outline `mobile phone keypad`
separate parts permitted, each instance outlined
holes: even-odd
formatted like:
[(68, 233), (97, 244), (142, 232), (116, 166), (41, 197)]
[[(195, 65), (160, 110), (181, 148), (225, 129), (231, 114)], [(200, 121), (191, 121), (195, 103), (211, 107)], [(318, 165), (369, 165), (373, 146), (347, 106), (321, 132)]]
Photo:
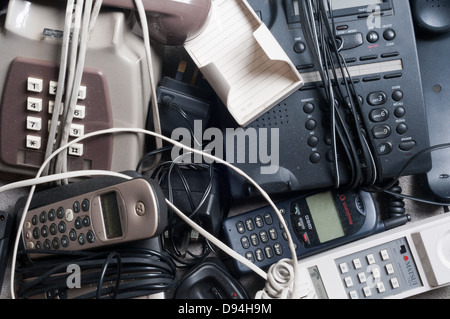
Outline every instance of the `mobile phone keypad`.
[(90, 202), (87, 198), (80, 200), (75, 200), (70, 208), (61, 206), (55, 207), (46, 207), (30, 211), (24, 225), (24, 235), (26, 243), (26, 248), (31, 249), (56, 250), (65, 249), (69, 250), (73, 247), (86, 246), (95, 242), (96, 238), (91, 226), (91, 219), (89, 214)]

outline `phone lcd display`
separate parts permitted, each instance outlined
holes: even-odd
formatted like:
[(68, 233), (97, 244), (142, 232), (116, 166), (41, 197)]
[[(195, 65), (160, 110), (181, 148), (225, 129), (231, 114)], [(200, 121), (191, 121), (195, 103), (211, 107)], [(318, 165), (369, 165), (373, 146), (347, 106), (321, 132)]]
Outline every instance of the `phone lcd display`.
[(335, 10), (344, 9), (363, 6), (378, 5), (383, 3), (385, 1), (381, 0), (331, 0), (332, 9)]
[(344, 236), (345, 233), (341, 223), (337, 209), (334, 202), (333, 196), (331, 192), (325, 192), (307, 197), (306, 200), (320, 241), (322, 243)]
[(101, 205), (106, 234), (106, 237), (109, 239), (117, 238), (123, 236), (122, 227), (120, 217), (120, 213), (117, 198), (116, 192), (110, 192), (100, 196)]

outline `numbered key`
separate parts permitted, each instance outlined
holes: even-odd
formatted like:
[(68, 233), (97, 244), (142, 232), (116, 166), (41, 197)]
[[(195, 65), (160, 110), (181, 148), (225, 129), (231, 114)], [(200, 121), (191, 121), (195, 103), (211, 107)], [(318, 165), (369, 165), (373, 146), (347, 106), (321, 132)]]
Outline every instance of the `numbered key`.
[(42, 99), (38, 98), (28, 97), (27, 100), (27, 110), (33, 112), (41, 112), (42, 110)]

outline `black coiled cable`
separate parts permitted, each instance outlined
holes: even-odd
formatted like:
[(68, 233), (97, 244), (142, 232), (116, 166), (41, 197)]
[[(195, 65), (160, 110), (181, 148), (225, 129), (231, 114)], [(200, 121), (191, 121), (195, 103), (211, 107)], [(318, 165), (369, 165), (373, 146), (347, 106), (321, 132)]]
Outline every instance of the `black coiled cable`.
[[(389, 192), (384, 193), (386, 206), (385, 211), (384, 222), (386, 230), (400, 226), (405, 224), (411, 220), (411, 216), (406, 213), (404, 198), (400, 196), (402, 193), (402, 189), (399, 180), (396, 180), (389, 189)], [(394, 195), (399, 193), (399, 196)]]

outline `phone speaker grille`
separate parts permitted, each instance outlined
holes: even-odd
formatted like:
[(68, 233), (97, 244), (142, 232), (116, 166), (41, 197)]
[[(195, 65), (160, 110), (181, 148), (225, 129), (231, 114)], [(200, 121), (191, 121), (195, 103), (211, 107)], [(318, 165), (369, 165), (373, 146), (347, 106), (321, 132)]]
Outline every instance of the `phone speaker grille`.
[(249, 127), (259, 128), (266, 127), (276, 126), (277, 127), (288, 124), (290, 120), (289, 115), (289, 110), (287, 104), (283, 102), (278, 104), (255, 120), (254, 122), (249, 125)]

